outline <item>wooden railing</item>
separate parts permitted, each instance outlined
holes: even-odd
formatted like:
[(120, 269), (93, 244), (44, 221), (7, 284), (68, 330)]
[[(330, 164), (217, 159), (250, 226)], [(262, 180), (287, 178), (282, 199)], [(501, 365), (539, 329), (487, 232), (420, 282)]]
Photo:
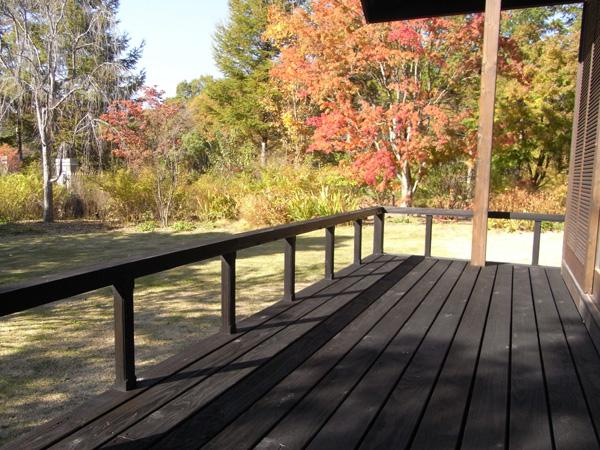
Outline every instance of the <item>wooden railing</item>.
[[(134, 291), (137, 278), (189, 264), (203, 261), (217, 257), (221, 257), (221, 310), (222, 330), (229, 333), (236, 333), (236, 263), (237, 251), (280, 240), (284, 240), (284, 301), (295, 301), (295, 268), (296, 239), (299, 235), (325, 228), (325, 279), (334, 279), (335, 226), (352, 222), (354, 229), (354, 244), (353, 263), (359, 265), (362, 261), (362, 226), (365, 219), (373, 216), (373, 254), (382, 254), (384, 249), (384, 214), (420, 215), (426, 217), (425, 256), (431, 256), (433, 216), (472, 218), (471, 211), (414, 208), (374, 207), (356, 211), (243, 233), (196, 246), (188, 246), (161, 253), (49, 276), (45, 276), (19, 284), (0, 287), (0, 317), (19, 312), (112, 285), (114, 301), (114, 316), (116, 387), (127, 391), (136, 386), (135, 364), (134, 309)], [(564, 216), (541, 214), (490, 212), (490, 218), (494, 218), (535, 221), (532, 265), (538, 264), (541, 227), (542, 221), (563, 222)]]
[(192, 263), (200, 262), (217, 257), (221, 257), (221, 306), (222, 330), (231, 333), (236, 332), (236, 302), (235, 298), (236, 260), (237, 251), (284, 239), (284, 299), (292, 302), (295, 298), (295, 264), (296, 236), (321, 229), (326, 229), (325, 256), (325, 278), (332, 279), (334, 272), (334, 246), (336, 225), (353, 222), (355, 231), (354, 263), (361, 264), (362, 221), (373, 216), (375, 226), (373, 248), (374, 253), (383, 253), (383, 225), (385, 209), (380, 206), (361, 210), (243, 233), (197, 246), (187, 246), (167, 252), (55, 275), (40, 277), (24, 283), (0, 287), (0, 316), (4, 316), (105, 287), (113, 286), (114, 306), (116, 387), (127, 391), (136, 386), (134, 347), (134, 311), (133, 304), (135, 279)]
[[(566, 216), (557, 214), (520, 213), (513, 212), (488, 211), (488, 219), (522, 220), (534, 222), (533, 239), (532, 260), (531, 265), (539, 265), (540, 242), (542, 227), (542, 222), (564, 222)], [(386, 212), (390, 214), (425, 216), (426, 220), (425, 241), (425, 248), (424, 252), (425, 256), (431, 256), (432, 235), (433, 217), (471, 218), (473, 215), (472, 211), (462, 210), (439, 209), (427, 208), (407, 208), (385, 207)]]

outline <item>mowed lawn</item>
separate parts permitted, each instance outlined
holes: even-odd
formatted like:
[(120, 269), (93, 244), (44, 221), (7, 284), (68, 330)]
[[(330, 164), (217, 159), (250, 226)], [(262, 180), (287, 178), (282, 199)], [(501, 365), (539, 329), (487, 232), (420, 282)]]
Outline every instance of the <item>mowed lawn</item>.
[[(114, 352), (111, 291), (107, 288), (0, 319), (0, 445), (18, 434), (73, 408), (88, 398), (107, 389), (113, 381)], [(110, 230), (93, 223), (47, 226), (0, 226), (0, 285), (24, 280), (51, 273), (105, 263), (189, 244), (199, 244), (241, 231), (235, 224), (212, 228), (200, 228), (192, 232), (140, 232), (133, 229)], [(191, 342), (217, 331), (220, 321), (220, 262), (216, 259), (199, 264), (193, 264), (136, 280), (135, 315), (137, 373), (173, 354)], [(238, 316), (243, 317), (259, 311), (280, 298), (283, 286), (283, 246), (281, 241), (240, 252), (237, 261)], [(298, 237), (297, 284), (299, 289), (321, 278), (324, 270), (324, 231), (319, 231)], [(433, 256), (468, 259), (470, 255), (471, 223), (435, 223), (433, 231)], [(532, 233), (522, 232), (513, 233), (491, 230), (488, 249), (488, 260), (529, 263), (531, 259)], [(404, 254), (423, 254), (425, 225), (421, 222), (405, 223), (391, 219), (385, 223), (385, 252)], [(336, 270), (350, 264), (352, 259), (353, 231), (349, 225), (336, 228)], [(542, 235), (540, 264), (560, 265), (563, 233), (549, 232)], [(370, 255), (372, 247), (372, 226), (365, 225), (363, 255)]]

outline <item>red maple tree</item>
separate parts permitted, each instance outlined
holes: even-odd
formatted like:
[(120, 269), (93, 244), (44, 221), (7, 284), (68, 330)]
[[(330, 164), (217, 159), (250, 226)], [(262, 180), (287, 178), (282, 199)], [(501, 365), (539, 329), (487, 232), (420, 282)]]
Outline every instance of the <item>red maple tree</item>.
[(438, 18), (369, 25), (365, 23), (359, 0), (313, 0), (310, 10), (299, 8), (290, 13), (276, 8), (272, 9), (267, 37), (274, 40), (281, 49), (281, 56), (272, 71), (274, 77), (293, 86), (299, 98), (308, 98), (319, 107), (320, 114), (306, 119), (315, 130), (308, 151), (341, 152), (349, 155), (353, 172), (362, 181), (380, 191), (401, 190), (401, 203), (409, 206), (420, 180), (432, 165), (457, 154), (474, 155), (475, 131), (472, 119), (475, 105), (464, 101), (463, 91), (477, 89), (480, 69), (480, 47), (483, 25), (482, 16), (475, 15), (458, 18)]
[(129, 168), (137, 169), (144, 167), (150, 168), (153, 175), (155, 187), (154, 194), (159, 218), (165, 227), (168, 223), (169, 215), (173, 205), (175, 194), (179, 186), (184, 155), (181, 141), (181, 137), (186, 128), (186, 122), (183, 108), (179, 102), (167, 102), (163, 100), (163, 92), (151, 87), (145, 87), (140, 96), (132, 100), (119, 100), (112, 103), (101, 119), (105, 124), (101, 129), (102, 138), (114, 145), (114, 155), (125, 160)]

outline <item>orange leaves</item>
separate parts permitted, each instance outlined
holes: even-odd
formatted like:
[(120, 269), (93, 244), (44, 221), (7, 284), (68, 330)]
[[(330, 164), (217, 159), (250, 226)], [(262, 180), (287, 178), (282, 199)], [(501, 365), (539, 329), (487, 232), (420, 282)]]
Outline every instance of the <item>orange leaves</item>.
[(402, 184), (407, 190), (426, 172), (427, 167), (455, 152), (462, 153), (470, 149), (474, 130), (464, 118), (476, 115), (464, 92), (477, 90), (483, 25), (481, 14), (455, 18), (437, 18), (367, 25), (364, 20), (359, 0), (312, 0), (310, 11), (297, 9), (290, 13), (277, 9), (271, 9), (271, 22), (267, 33), (282, 51), (270, 74), (283, 86), (294, 86), (286, 92), (294, 92), (298, 98), (311, 103), (319, 112), (305, 122), (314, 130), (310, 151), (350, 153), (357, 176), (366, 184), (386, 190), (400, 177), (404, 177)]
[(110, 105), (107, 112), (99, 118), (105, 123), (101, 131), (104, 140), (115, 145), (113, 152), (115, 156), (126, 160), (128, 164), (134, 167), (138, 167), (147, 163), (158, 157), (164, 156), (176, 149), (180, 144), (178, 135), (173, 131), (177, 128), (173, 124), (181, 110), (181, 106), (177, 103), (167, 103), (162, 100), (163, 92), (147, 86), (136, 100), (117, 100)]
[[(7, 144), (2, 144), (0, 147), (0, 160), (6, 158), (6, 162), (7, 164), (6, 168), (9, 172), (13, 172), (18, 170), (21, 166), (21, 161), (19, 157), (17, 149)], [(0, 167), (0, 172), (4, 169), (1, 165)]]

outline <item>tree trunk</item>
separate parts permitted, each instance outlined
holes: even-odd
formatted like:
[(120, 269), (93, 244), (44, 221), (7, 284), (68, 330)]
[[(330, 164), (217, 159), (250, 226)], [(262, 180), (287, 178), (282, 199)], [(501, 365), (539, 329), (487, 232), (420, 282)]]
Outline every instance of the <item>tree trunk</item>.
[(16, 136), (18, 156), (20, 161), (23, 161), (23, 156), (22, 135), (22, 119), (20, 109), (17, 117)]
[(265, 168), (267, 161), (267, 140), (263, 139), (261, 143), (260, 161), (260, 165)]
[(43, 222), (50, 223), (54, 221), (53, 212), (52, 178), (51, 173), (51, 150), (47, 144), (42, 144), (42, 160), (43, 182)]
[(403, 162), (402, 165), (401, 170), (399, 174), (401, 183), (402, 194), (402, 198), (400, 202), (400, 207), (411, 207), (413, 200), (413, 182), (410, 169), (410, 166), (408, 162)]

